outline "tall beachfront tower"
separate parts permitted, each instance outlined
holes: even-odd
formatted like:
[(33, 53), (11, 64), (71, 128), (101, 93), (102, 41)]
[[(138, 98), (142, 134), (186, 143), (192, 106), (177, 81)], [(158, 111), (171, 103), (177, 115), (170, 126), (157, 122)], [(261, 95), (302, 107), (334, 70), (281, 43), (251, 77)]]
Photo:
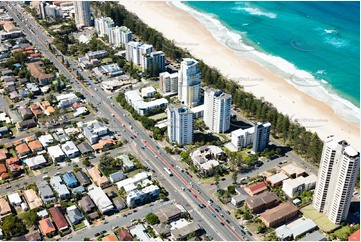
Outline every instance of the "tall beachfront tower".
[(94, 21), (94, 23), (95, 29), (99, 37), (104, 37), (106, 34), (109, 38), (110, 36), (110, 31), (115, 25), (114, 26), (114, 21), (109, 17), (102, 17), (100, 18), (96, 18)]
[(204, 92), (204, 121), (207, 127), (212, 131), (218, 133), (223, 133), (230, 129), (231, 106), (232, 99), (231, 95), (222, 92), (222, 91), (212, 88), (207, 88)]
[(196, 106), (199, 102), (200, 96), (201, 78), (201, 74), (198, 69), (198, 63), (195, 59), (189, 58), (184, 58), (180, 65), (180, 69), (178, 73), (178, 98), (184, 105), (191, 106)]
[(255, 153), (259, 152), (266, 148), (268, 146), (270, 134), (271, 126), (272, 125), (268, 122), (263, 124), (262, 123), (258, 123), (254, 124), (254, 133), (252, 151)]
[(175, 142), (181, 145), (189, 144), (193, 142), (193, 112), (191, 112), (189, 107), (179, 104), (172, 104), (167, 107), (168, 123), (168, 136), (170, 142)]
[(325, 142), (322, 154), (320, 166), (318, 174), (318, 179), (315, 190), (313, 202), (312, 206), (320, 212), (322, 212), (335, 224), (339, 224), (346, 219), (348, 214), (352, 196), (357, 177), (357, 172), (359, 171), (360, 159), (360, 154), (345, 141), (343, 140), (335, 140), (332, 138)]
[(75, 13), (75, 23), (78, 28), (84, 27), (91, 26), (91, 17), (90, 2), (88, 1), (73, 1)]

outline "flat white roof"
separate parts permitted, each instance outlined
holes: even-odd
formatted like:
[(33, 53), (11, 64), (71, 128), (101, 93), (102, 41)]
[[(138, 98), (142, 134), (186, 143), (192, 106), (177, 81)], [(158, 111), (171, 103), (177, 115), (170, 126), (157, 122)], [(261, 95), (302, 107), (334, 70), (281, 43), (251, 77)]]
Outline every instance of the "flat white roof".
[(351, 146), (347, 146), (345, 149), (345, 152), (350, 156), (357, 156), (358, 152)]
[(105, 193), (100, 187), (92, 186), (93, 187), (89, 187), (88, 195), (89, 195), (99, 209), (102, 213), (106, 212), (114, 208), (113, 204), (112, 203)]
[(219, 162), (215, 160), (208, 160), (208, 161), (202, 164), (199, 165), (203, 168), (203, 169), (208, 170), (212, 168), (213, 167), (217, 167), (219, 164)]
[(8, 194), (8, 199), (10, 203), (19, 204), (22, 202), (22, 201), (18, 193), (16, 192), (14, 193), (13, 193), (9, 195)]
[(245, 129), (243, 129), (241, 128), (231, 132), (232, 135), (240, 136), (245, 134), (247, 132), (251, 134), (252, 133), (254, 133), (254, 128), (253, 126)]
[(192, 113), (197, 113), (203, 111), (204, 111), (204, 104), (197, 106), (190, 109), (190, 111), (194, 112)]
[(288, 176), (281, 172), (279, 173), (278, 173), (269, 177), (268, 176), (268, 180), (272, 183), (277, 183), (282, 181), (289, 178), (288, 177)]
[(67, 99), (77, 98), (77, 96), (73, 93), (67, 93), (69, 94), (64, 94), (56, 96), (57, 101), (59, 101)]
[(28, 158), (26, 159), (25, 162), (29, 167), (33, 167), (39, 165), (47, 163), (47, 162), (43, 155), (39, 155), (34, 157)]
[(52, 143), (54, 139), (53, 138), (51, 134), (46, 134), (48, 135), (42, 135), (39, 137), (38, 138), (38, 139), (43, 146), (46, 147), (47, 147), (49, 143)]
[(63, 151), (60, 146), (61, 145), (56, 145), (54, 146), (48, 147), (47, 149), (49, 154), (52, 158), (56, 158), (61, 157), (65, 155)]

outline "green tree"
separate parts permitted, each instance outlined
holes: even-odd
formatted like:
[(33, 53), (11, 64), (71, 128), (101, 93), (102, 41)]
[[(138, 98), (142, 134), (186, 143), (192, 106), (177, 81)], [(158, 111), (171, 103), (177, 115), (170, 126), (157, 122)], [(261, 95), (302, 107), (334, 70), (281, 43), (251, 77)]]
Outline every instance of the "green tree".
[(5, 217), (4, 221), (1, 224), (1, 228), (3, 231), (5, 239), (9, 240), (9, 239), (13, 238), (18, 237), (25, 234), (27, 231), (25, 224), (23, 223), (21, 219), (19, 219), (16, 215), (12, 214), (10, 215)]
[(32, 210), (25, 212), (19, 215), (20, 219), (21, 218), (25, 225), (29, 227), (30, 226), (37, 225), (37, 224), (40, 219), (35, 210)]
[(158, 216), (152, 213), (148, 214), (147, 214), (145, 219), (148, 223), (152, 225), (157, 224), (160, 222)]
[(83, 165), (86, 166), (90, 166), (91, 165), (91, 161), (90, 163), (89, 158), (85, 158), (82, 162)]

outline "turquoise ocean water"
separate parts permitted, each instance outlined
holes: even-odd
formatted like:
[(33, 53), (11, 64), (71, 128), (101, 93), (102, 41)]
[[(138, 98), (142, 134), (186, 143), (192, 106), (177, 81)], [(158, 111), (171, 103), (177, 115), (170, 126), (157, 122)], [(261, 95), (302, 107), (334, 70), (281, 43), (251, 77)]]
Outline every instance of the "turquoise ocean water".
[(207, 27), (216, 39), (242, 55), (257, 62), (283, 76), (293, 85), (312, 96), (329, 104), (339, 115), (350, 116), (357, 119), (359, 115), (355, 113), (360, 105), (360, 2), (197, 2), (191, 1), (180, 7), (192, 12), (195, 17)]

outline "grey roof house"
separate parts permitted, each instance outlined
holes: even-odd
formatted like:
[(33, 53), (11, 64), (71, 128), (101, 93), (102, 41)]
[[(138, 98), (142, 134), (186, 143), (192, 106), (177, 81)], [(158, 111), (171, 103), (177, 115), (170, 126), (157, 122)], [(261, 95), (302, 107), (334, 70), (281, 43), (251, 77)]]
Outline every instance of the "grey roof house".
[(36, 185), (38, 189), (40, 195), (44, 203), (47, 204), (54, 202), (55, 202), (56, 198), (52, 190), (49, 185), (46, 181), (40, 181), (36, 183)]

